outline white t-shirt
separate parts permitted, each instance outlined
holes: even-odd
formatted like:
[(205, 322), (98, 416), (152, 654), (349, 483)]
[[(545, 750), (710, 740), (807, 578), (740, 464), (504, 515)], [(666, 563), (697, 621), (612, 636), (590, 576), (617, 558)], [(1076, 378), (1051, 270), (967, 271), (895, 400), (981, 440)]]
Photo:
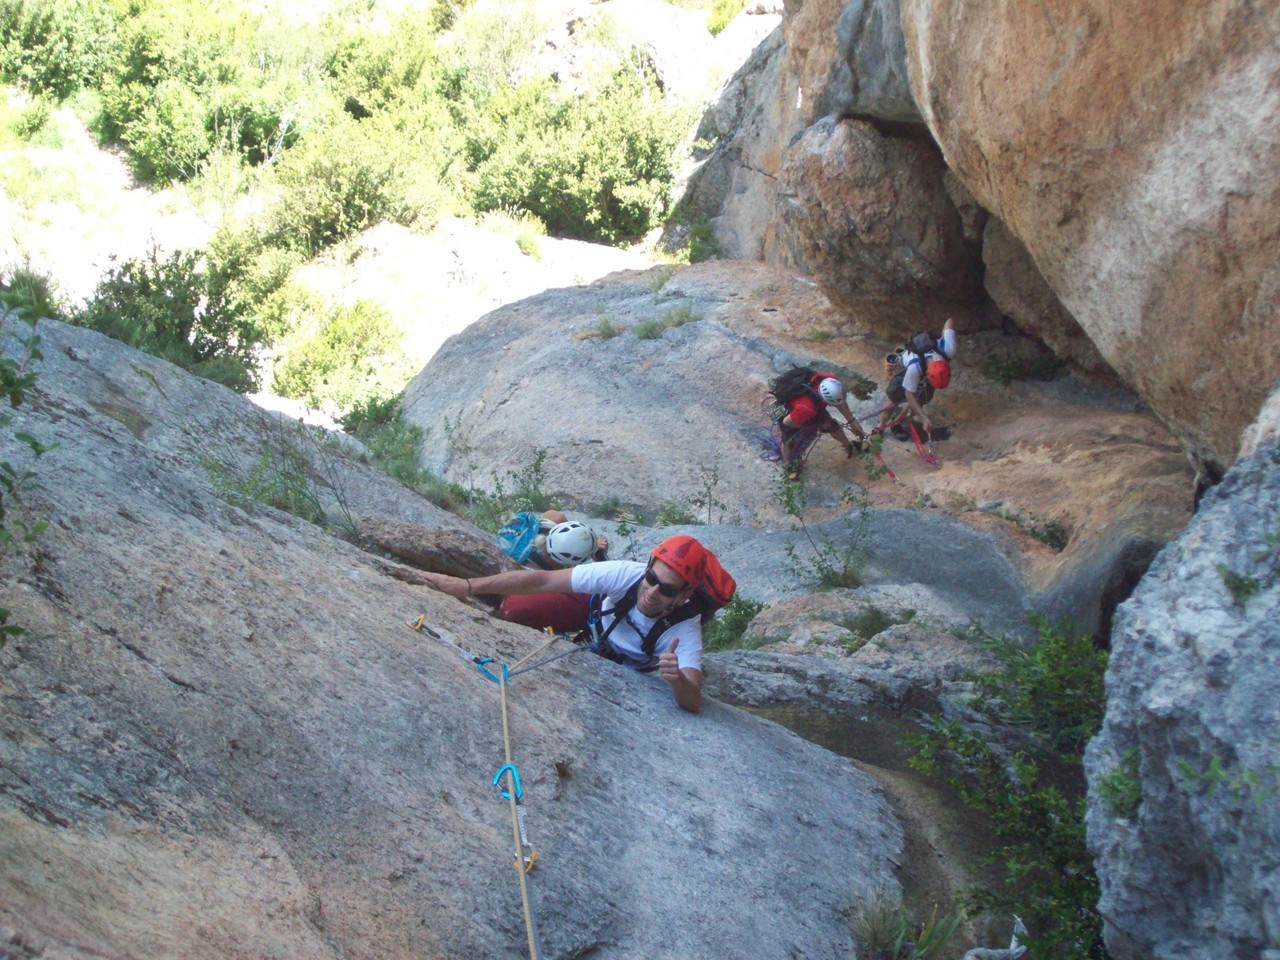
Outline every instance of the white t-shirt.
[[(601, 561), (572, 568), (571, 584), (575, 593), (604, 594), (602, 630), (614, 620), (609, 611), (644, 573), (647, 564), (633, 561)], [(700, 617), (694, 616), (671, 627), (658, 638), (651, 663), (656, 664), (656, 656), (666, 651), (678, 637), (680, 641), (676, 651), (678, 667), (701, 670), (702, 639)], [(640, 662), (644, 660), (642, 640), (658, 618), (644, 616), (636, 606), (609, 634), (608, 642)]]
[[(914, 394), (919, 390), (923, 364), (913, 362), (918, 359), (917, 355), (905, 350), (902, 355), (905, 372), (903, 379), (903, 387), (905, 391)], [(948, 361), (955, 357), (956, 349), (956, 338), (954, 329), (944, 329), (941, 344), (941, 350), (935, 350), (925, 353), (926, 361), (931, 358), (940, 356)]]

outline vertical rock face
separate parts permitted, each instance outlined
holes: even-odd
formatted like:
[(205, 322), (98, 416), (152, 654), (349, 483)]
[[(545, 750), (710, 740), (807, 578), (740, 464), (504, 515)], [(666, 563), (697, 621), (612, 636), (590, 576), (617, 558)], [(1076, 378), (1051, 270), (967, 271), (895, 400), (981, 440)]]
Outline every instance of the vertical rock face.
[[(510, 811), (493, 786), (509, 735), (528, 810), (528, 836), (541, 853), (530, 887), (546, 957), (791, 957), (842, 960), (857, 950), (842, 911), (897, 887), (892, 864), (901, 860), (902, 834), (875, 783), (850, 764), (766, 721), (709, 702), (700, 717), (679, 711), (662, 681), (585, 654), (518, 678), (504, 694), (477, 672), (464, 650), (513, 663), (544, 643), (536, 632), (491, 619), (465, 603), (385, 575), (385, 565), (311, 523), (250, 497), (244, 476), (279, 490), (286, 469), (314, 504), (338, 496), (348, 517), (402, 556), (429, 559), (408, 540), (434, 530), (437, 546), (469, 540), (441, 534), (462, 525), (395, 482), (258, 412), (243, 397), (88, 330), (44, 321), (37, 384), (0, 435), (0, 461), (27, 467), (31, 451), (14, 433), (27, 432), (53, 447), (35, 466), (40, 482), (23, 497), (23, 515), (51, 520), (35, 544), (0, 557), (0, 604), (23, 629), (0, 653), (0, 957), (356, 960), (520, 957), (525, 941)], [(405, 627), (421, 614), (422, 632)]]
[(960, 300), (973, 296), (980, 287), (974, 248), (965, 241), (962, 222), (943, 185), (944, 162), (927, 140), (883, 137), (870, 123), (826, 118), (811, 126), (789, 150), (783, 166), (774, 224), (766, 241), (766, 260), (811, 271), (835, 303), (850, 308), (868, 300), (928, 296)]
[(810, 0), (789, 4), (786, 33), (789, 55), (802, 89), (805, 124), (812, 124), (824, 116), (875, 118), (891, 122), (921, 124), (923, 120), (911, 93), (902, 31), (899, 0)]
[(1024, 244), (1049, 285), (1113, 367), (1142, 394), (1198, 457), (1220, 466), (1235, 460), (1240, 432), (1254, 418), (1280, 364), (1280, 268), (1275, 254), (1280, 237), (1280, 53), (1275, 30), (1280, 3), (1218, 0), (1182, 5), (1146, 0), (1121, 4), (1032, 5), (1010, 2), (964, 4), (940, 0), (903, 0), (902, 19), (914, 96), (948, 163), (985, 207), (1001, 218)]
[(713, 221), (721, 254), (734, 259), (759, 259), (762, 255), (764, 234), (772, 214), (784, 146), (802, 130), (795, 79), (789, 69), (782, 29), (774, 29), (722, 89), (718, 102), (705, 114), (697, 132), (698, 140), (716, 142), (715, 148), (690, 177), (683, 202), (693, 218)]
[(1103, 729), (1091, 744), (1085, 763), (1091, 786), (1087, 836), (1096, 857), (1108, 946), (1118, 960), (1273, 957), (1280, 930), (1280, 705), (1276, 668), (1280, 652), (1280, 441), (1274, 425), (1280, 418), (1280, 395), (1273, 395), (1252, 451), (1209, 494), (1185, 534), (1163, 551), (1131, 599), (1118, 609), (1107, 683), (1108, 707)]
[(1041, 339), (1059, 357), (1094, 375), (1109, 375), (1113, 372), (1092, 342), (1045, 282), (1025, 247), (998, 218), (989, 217), (983, 234), (982, 253), (985, 268), (984, 283), (987, 292), (1003, 313), (1013, 319), (1019, 329)]

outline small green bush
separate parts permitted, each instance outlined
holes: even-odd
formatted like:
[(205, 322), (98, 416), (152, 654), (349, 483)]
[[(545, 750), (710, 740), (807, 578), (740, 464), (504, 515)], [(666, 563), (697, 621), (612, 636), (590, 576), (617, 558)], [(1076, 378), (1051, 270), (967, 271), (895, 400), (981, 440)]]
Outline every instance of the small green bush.
[(668, 309), (662, 317), (663, 327), (678, 327), (690, 322), (696, 322), (702, 318), (694, 312), (692, 305), (688, 303), (682, 303)]
[[(839, 520), (843, 530), (839, 536), (814, 532), (803, 517), (807, 509), (807, 492), (803, 482), (793, 482), (780, 475), (773, 483), (773, 499), (791, 519), (791, 531), (803, 534), (803, 540), (796, 538), (788, 541), (784, 547), (787, 568), (795, 577), (824, 589), (857, 587), (861, 585), (861, 576), (866, 557), (866, 542), (870, 515), (869, 502), (864, 491), (852, 486), (846, 487), (840, 496), (841, 504), (848, 508)], [(802, 544), (807, 544), (809, 549), (802, 549)]]
[(1099, 795), (1106, 802), (1116, 816), (1122, 819), (1130, 819), (1137, 814), (1141, 804), (1142, 792), (1139, 765), (1139, 755), (1137, 749), (1129, 749), (1123, 754), (1114, 768), (1100, 778), (1095, 786)]
[(1076, 758), (1099, 727), (1106, 703), (1103, 679), (1108, 656), (1087, 633), (1073, 631), (1066, 622), (1053, 627), (1047, 619), (1038, 616), (1031, 619), (1040, 637), (1029, 645), (1001, 637), (984, 636), (980, 641), (1000, 665), (995, 673), (975, 675), (974, 681), (991, 703), (999, 701), (999, 717), (1012, 724), (1024, 725), (1037, 734), (1054, 750)]
[(597, 321), (595, 325), (586, 336), (607, 340), (619, 335), (623, 332), (622, 328), (617, 325), (607, 316), (601, 316)]
[(521, 252), (535, 260), (540, 261), (543, 256), (543, 251), (541, 242), (536, 236), (521, 234), (516, 237), (516, 243)]
[(282, 196), (273, 215), (271, 235), (273, 245), (297, 249), (308, 258), (382, 220), (409, 224), (416, 214), (408, 202), (399, 156), (386, 144), (370, 138), (372, 129), (349, 121), (309, 136), (284, 156), (275, 169)]
[(658, 506), (656, 514), (656, 526), (682, 526), (698, 524), (698, 519), (682, 504), (675, 501), (665, 501)]
[(632, 330), (637, 339), (646, 340), (658, 339), (666, 328), (666, 325), (658, 320), (649, 319), (641, 321), (634, 326)]
[(492, 472), (492, 490), (484, 491), (473, 488), (467, 491), (468, 505), (466, 516), (478, 526), (494, 534), (513, 514), (524, 511), (540, 511), (546, 509), (545, 504), (554, 500), (544, 489), (546, 450), (536, 449), (531, 461), (519, 469), (510, 471), (504, 477)]
[(698, 263), (717, 258), (720, 253), (719, 246), (712, 227), (708, 221), (701, 221), (690, 226), (689, 235), (689, 263)]
[(746, 6), (746, 0), (714, 0), (711, 11), (708, 17), (708, 30), (714, 37), (723, 31), (728, 25)]
[(51, 115), (49, 102), (43, 98), (38, 98), (30, 106), (23, 110), (15, 126), (15, 131), (20, 138), (30, 142), (48, 123)]
[(111, 267), (84, 308), (71, 320), (242, 392), (258, 388), (258, 376), (254, 351), (261, 337), (241, 304), (230, 297), (221, 275), (208, 269), (198, 253), (178, 250), (164, 256), (154, 247), (143, 259), (131, 259)]
[(650, 283), (650, 288), (653, 293), (657, 294), (675, 274), (676, 270), (675, 266), (667, 264), (654, 270)]
[(854, 614), (840, 618), (838, 624), (862, 641), (869, 640), (892, 626), (910, 621), (914, 616), (915, 610), (904, 611), (902, 619), (895, 618), (877, 606), (871, 605)]
[(1257, 575), (1242, 573), (1225, 564), (1219, 563), (1216, 568), (1234, 603), (1244, 608), (1252, 598), (1273, 585), (1280, 576), (1280, 529), (1261, 535), (1261, 542), (1249, 551), (1248, 562)]
[(298, 450), (267, 447), (263, 451), (247, 474), (239, 478), (208, 461), (204, 465), (215, 494), (228, 502), (244, 508), (257, 504), (267, 505), (322, 527), (328, 520), (320, 500), (318, 485), (311, 475), (310, 463)]
[(286, 338), (283, 357), (274, 371), (273, 388), (279, 395), (302, 400), (313, 408), (333, 410), (343, 413), (371, 398), (383, 399), (397, 395), (410, 375), (403, 360), (397, 360), (401, 335), (382, 308), (369, 301), (360, 301), (353, 305), (334, 308), (314, 331), (300, 331), (294, 338)]
[(344, 430), (361, 440), (369, 451), (372, 466), (420, 494), (435, 505), (465, 517), (469, 504), (468, 491), (459, 485), (445, 481), (420, 465), (421, 452), (426, 441), (426, 430), (402, 419), (400, 397), (370, 397), (352, 407), (341, 419)]
[(742, 638), (752, 621), (764, 608), (765, 604), (746, 598), (739, 590), (726, 606), (722, 608), (710, 622), (703, 627), (703, 641), (704, 649), (711, 652), (735, 649), (741, 644)]
[(867, 960), (935, 960), (942, 957), (961, 919), (961, 914), (953, 912), (939, 917), (936, 904), (926, 919), (913, 921), (899, 896), (881, 895), (854, 910), (851, 920), (851, 927), (860, 947), (859, 958), (865, 956)]
[(0, 288), (0, 303), (10, 310), (22, 310), (26, 316), (34, 319), (47, 318), (63, 320), (65, 316), (59, 304), (56, 281), (47, 274), (34, 270), (29, 266), (13, 268)]
[(123, 133), (134, 173), (141, 178), (162, 184), (193, 177), (213, 144), (208, 128), (210, 119), (205, 101), (197, 91), (175, 78), (166, 78), (145, 94), (139, 114), (132, 119)]

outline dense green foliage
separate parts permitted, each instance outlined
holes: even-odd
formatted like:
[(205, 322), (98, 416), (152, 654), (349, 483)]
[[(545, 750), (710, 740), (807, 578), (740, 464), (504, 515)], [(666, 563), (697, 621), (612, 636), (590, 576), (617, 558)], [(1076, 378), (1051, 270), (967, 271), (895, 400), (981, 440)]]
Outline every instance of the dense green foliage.
[(337, 308), (324, 317), (317, 329), (299, 335), (274, 371), (273, 389), (279, 395), (303, 400), (312, 408), (330, 408), (344, 411), (371, 400), (386, 400), (398, 391), (388, 384), (388, 379), (398, 384), (408, 378), (411, 371), (387, 372), (397, 364), (399, 334), (385, 313), (376, 304), (362, 301), (348, 307)]
[[(563, 84), (532, 67), (542, 25), (533, 6), (515, 0), (504, 6), (456, 0), (431, 9), (390, 12), (377, 2), (336, 3), (323, 13), (301, 12), (285, 3), (187, 0), (0, 0), (0, 81), (23, 86), (34, 98), (9, 111), (8, 134), (27, 141), (48, 128), (51, 104), (71, 100), (99, 137), (121, 145), (135, 174), (158, 185), (181, 181), (223, 210), (222, 227), (209, 249), (160, 254), (116, 266), (81, 315), (71, 318), (242, 390), (257, 385), (262, 347), (277, 346), (300, 325), (314, 327), (323, 308), (302, 309), (288, 282), (291, 270), (379, 221), (429, 228), (441, 215), (499, 213), (522, 225), (517, 240), (529, 256), (540, 256), (539, 232), (615, 243), (640, 238), (667, 212), (675, 146), (690, 118), (669, 103), (643, 57), (624, 48), (604, 26), (590, 28), (607, 53), (584, 83)], [(309, 399), (317, 390), (301, 369), (318, 366), (314, 352), (286, 366), (278, 380)]]
[[(297, 244), (310, 255), (379, 219), (407, 221), (457, 203), (479, 210), (519, 208), (539, 216), (554, 234), (610, 241), (639, 237), (666, 208), (666, 192), (673, 176), (672, 153), (683, 123), (635, 57), (620, 54), (621, 67), (595, 91), (566, 93), (549, 77), (514, 80), (535, 37), (536, 21), (509, 12), (466, 10), (458, 25), (461, 36), (441, 42), (441, 12), (406, 11), (385, 28), (370, 13), (338, 6), (316, 23), (299, 23), (249, 4), (211, 5), (190, 0), (0, 0), (0, 78), (59, 100), (87, 88), (101, 94), (100, 134), (123, 143), (137, 175), (158, 182), (193, 179), (226, 155), (259, 169), (279, 187), (280, 206), (272, 222), (279, 242)], [(442, 20), (452, 23), (464, 9), (457, 3)]]
[(116, 35), (117, 20), (103, 3), (86, 0), (0, 0), (0, 76), (11, 82), (18, 82), (37, 93), (63, 99), (109, 72), (115, 63), (118, 39)]
[(932, 731), (907, 739), (918, 752), (911, 765), (922, 772), (938, 774), (955, 788), (965, 803), (987, 815), (1000, 845), (993, 859), (1004, 867), (1006, 881), (1001, 889), (974, 891), (969, 903), (975, 911), (1013, 912), (1027, 920), (1030, 951), (1036, 956), (1081, 959), (1106, 957), (1097, 910), (1098, 884), (1085, 842), (1082, 749), (1101, 724), (1105, 703), (1103, 684), (1107, 655), (1089, 637), (1036, 619), (1040, 639), (1028, 646), (1013, 640), (983, 637), (983, 641), (1001, 663), (994, 673), (972, 675), (981, 692), (971, 705), (998, 724), (1018, 727), (1026, 736), (1024, 748), (1010, 754), (955, 721), (938, 718)]
[(600, 94), (562, 98), (549, 80), (534, 80), (500, 91), (480, 109), (473, 104), (467, 130), (467, 153), (474, 168), (472, 195), (477, 209), (516, 207), (535, 213), (553, 233), (609, 242), (640, 237), (665, 209), (667, 189), (673, 176), (673, 152), (680, 130), (655, 83), (633, 70), (623, 69)]

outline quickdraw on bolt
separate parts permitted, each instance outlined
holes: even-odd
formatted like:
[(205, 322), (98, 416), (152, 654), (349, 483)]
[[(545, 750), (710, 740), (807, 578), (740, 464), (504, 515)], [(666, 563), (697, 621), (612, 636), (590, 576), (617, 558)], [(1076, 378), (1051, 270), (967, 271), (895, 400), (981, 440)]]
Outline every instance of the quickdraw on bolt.
[(505, 663), (500, 663), (502, 675), (501, 680), (491, 672), (485, 668), (485, 664), (497, 662), (493, 658), (489, 657), (478, 657), (474, 661), (479, 671), (492, 681), (500, 684), (506, 682), (509, 678), (508, 669)]
[[(518, 771), (515, 765), (509, 763), (500, 768), (495, 774), (493, 780), (494, 786), (500, 786), (500, 781), (504, 773), (510, 771), (512, 779), (514, 783), (515, 795), (517, 800), (521, 799), (523, 793)], [(503, 799), (510, 799), (509, 793), (504, 789), (501, 794)]]

